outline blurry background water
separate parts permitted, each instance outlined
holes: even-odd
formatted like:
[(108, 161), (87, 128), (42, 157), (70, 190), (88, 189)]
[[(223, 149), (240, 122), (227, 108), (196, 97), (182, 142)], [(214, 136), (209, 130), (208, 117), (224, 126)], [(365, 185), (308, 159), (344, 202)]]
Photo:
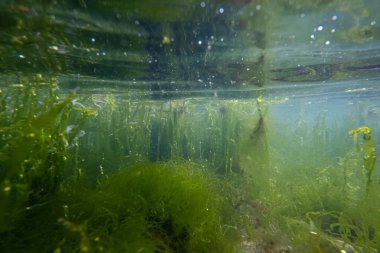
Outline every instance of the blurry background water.
[[(61, 93), (75, 92), (85, 98), (77, 106), (98, 108), (97, 118), (80, 135), (83, 159), (72, 163), (81, 163), (88, 172), (102, 174), (105, 166), (112, 171), (135, 160), (165, 161), (176, 158), (206, 162), (218, 172), (254, 170), (253, 176), (270, 181), (267, 186), (288, 182), (290, 188), (292, 175), (300, 173), (294, 168), (315, 171), (323, 176), (329, 166), (345, 167), (353, 158), (350, 152), (357, 146), (347, 132), (358, 127), (367, 126), (371, 128), (376, 150), (380, 150), (380, 5), (378, 0), (272, 0), (130, 0), (126, 1), (76, 0), (5, 0), (0, 2), (0, 87), (5, 90), (27, 82), (34, 78), (56, 78)], [(374, 177), (376, 181), (380, 172), (377, 168)]]
[[(132, 99), (144, 99), (211, 98), (215, 101), (219, 99), (255, 99), (261, 95), (272, 104), (268, 117), (272, 118), (271, 126), (294, 138), (294, 146), (298, 146), (296, 129), (302, 120), (308, 129), (322, 116), (330, 133), (337, 123), (347, 126), (339, 132), (344, 136), (349, 129), (362, 125), (370, 124), (377, 135), (380, 110), (379, 101), (380, 35), (379, 20), (380, 6), (376, 0), (346, 1), (333, 0), (305, 1), (290, 0), (274, 1), (251, 1), (247, 0), (213, 1), (194, 0), (190, 1), (109, 1), (64, 0), (58, 1), (1, 1), (0, 52), (1, 85), (6, 86), (11, 82), (17, 82), (30, 75), (57, 76), (61, 90), (68, 89), (87, 94), (114, 94)], [(306, 134), (303, 138), (314, 137)]]

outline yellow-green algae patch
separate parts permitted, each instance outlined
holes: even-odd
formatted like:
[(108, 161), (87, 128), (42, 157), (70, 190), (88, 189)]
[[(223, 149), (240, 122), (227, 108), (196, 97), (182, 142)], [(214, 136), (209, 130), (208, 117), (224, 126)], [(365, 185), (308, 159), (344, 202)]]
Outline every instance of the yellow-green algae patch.
[[(67, 208), (66, 216), (61, 218), (59, 222), (64, 226), (69, 234), (77, 234), (78, 246), (82, 251), (100, 252), (104, 249), (109, 252), (238, 252), (238, 240), (236, 224), (237, 219), (233, 214), (233, 210), (228, 203), (228, 198), (223, 197), (218, 191), (224, 192), (222, 188), (217, 188), (217, 181), (204, 170), (193, 164), (185, 162), (180, 164), (165, 163), (145, 164), (121, 170), (117, 173), (104, 179), (96, 190), (73, 189), (63, 194), (63, 202)], [(62, 244), (62, 249), (75, 247), (74, 245)]]

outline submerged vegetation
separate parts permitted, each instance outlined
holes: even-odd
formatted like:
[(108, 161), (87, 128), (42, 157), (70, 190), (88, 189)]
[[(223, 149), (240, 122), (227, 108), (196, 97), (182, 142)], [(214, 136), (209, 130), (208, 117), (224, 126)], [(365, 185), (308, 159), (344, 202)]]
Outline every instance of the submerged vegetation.
[[(11, 85), (1, 89), (1, 135), (0, 250), (6, 252), (87, 252), (347, 252), (377, 252), (380, 246), (380, 213), (379, 186), (374, 134), (369, 127), (355, 128), (350, 135), (364, 134), (363, 142), (351, 143), (344, 129), (340, 135), (329, 135), (332, 129), (343, 129), (340, 125), (329, 126), (323, 115), (315, 119), (315, 128), (305, 128), (304, 116), (307, 112), (301, 110), (299, 122), (287, 121), (292, 126), (287, 132), (279, 128), (287, 123), (277, 121), (274, 117), (277, 105), (288, 106), (289, 99), (268, 99), (262, 95), (255, 99), (239, 100), (221, 100), (183, 99), (162, 101), (136, 100), (126, 96), (65, 94), (58, 91), (55, 80), (38, 75), (27, 82)], [(337, 150), (340, 157), (336, 160)]]
[[(104, 178), (96, 190), (90, 191), (75, 190), (66, 196), (65, 202), (68, 207), (67, 214), (63, 222), (69, 222), (73, 224), (83, 224), (86, 230), (83, 235), (79, 235), (81, 242), (85, 239), (90, 252), (102, 251), (102, 249), (113, 252), (238, 252), (238, 237), (234, 210), (226, 204), (227, 199), (216, 190), (223, 192), (222, 188), (217, 189), (217, 184), (207, 172), (190, 163), (158, 163), (156, 164), (144, 164), (125, 169), (109, 177)], [(62, 245), (63, 251), (68, 245)]]
[[(378, 16), (380, 6), (374, 0), (325, 0), (307, 1), (291, 0), (269, 1), (265, 0), (145, 1), (28, 0), (23, 1), (4, 1), (0, 3), (0, 162), (0, 252), (83, 252), (210, 253), (214, 252), (303, 253), (380, 253), (380, 169), (376, 162), (380, 138), (380, 107), (378, 99), (379, 55), (378, 45), (380, 34)], [(353, 79), (356, 83), (350, 82), (331, 82)]]
[[(64, 95), (58, 94), (54, 80), (43, 80), (39, 75), (37, 79), (23, 85), (12, 85), (1, 91), (2, 108), (1, 115), (1, 165), (0, 248), (2, 252), (67, 252), (121, 252), (237, 252), (239, 247), (238, 225), (238, 217), (233, 206), (235, 199), (215, 176), (200, 165), (196, 165), (188, 161), (165, 163), (141, 163), (142, 159), (129, 160), (128, 168), (118, 168), (118, 173), (111, 170), (91, 171), (87, 164), (86, 156), (80, 156), (79, 146), (82, 152), (91, 146), (83, 146), (83, 139), (91, 129), (87, 118), (102, 117), (91, 106), (85, 105), (87, 98), (80, 99), (74, 94)], [(96, 150), (98, 156), (106, 149)], [(100, 163), (95, 169), (107, 165)], [(116, 162), (119, 153), (112, 157)], [(120, 147), (113, 145), (114, 150)], [(107, 100), (110, 106), (112, 100)], [(106, 144), (106, 139), (101, 140)]]
[[(64, 161), (67, 155), (66, 147), (72, 140), (71, 133), (66, 133), (67, 122), (73, 96), (69, 96), (62, 101), (58, 99), (55, 93), (55, 88), (51, 88), (52, 84), (38, 79), (42, 78), (39, 76), (30, 84), (20, 84), (1, 90), (0, 132), (1, 136), (0, 153), (0, 181), (1, 187), (0, 230), (5, 231), (12, 229), (17, 219), (23, 216), (25, 209), (32, 209), (46, 202), (48, 198), (58, 190)], [(40, 86), (47, 86), (41, 90)]]
[(357, 134), (363, 133), (363, 147), (364, 167), (367, 172), (367, 186), (368, 188), (372, 181), (372, 174), (374, 170), (376, 163), (377, 156), (374, 142), (372, 138), (371, 131), (372, 130), (368, 127), (364, 126), (365, 127), (360, 127), (355, 129), (349, 132), (351, 133), (348, 134), (355, 136), (355, 142), (357, 142), (356, 137)]
[[(0, 90), (1, 105), (0, 110), (0, 195), (0, 233), (5, 234), (17, 228), (24, 217), (46, 205), (59, 190), (65, 171), (65, 163), (69, 155), (69, 150), (76, 141), (82, 123), (91, 114), (90, 110), (75, 107), (75, 95), (71, 94), (62, 99), (58, 97), (57, 92), (56, 80), (38, 75), (27, 82), (11, 85)], [(69, 123), (69, 119), (75, 115), (75, 126)]]

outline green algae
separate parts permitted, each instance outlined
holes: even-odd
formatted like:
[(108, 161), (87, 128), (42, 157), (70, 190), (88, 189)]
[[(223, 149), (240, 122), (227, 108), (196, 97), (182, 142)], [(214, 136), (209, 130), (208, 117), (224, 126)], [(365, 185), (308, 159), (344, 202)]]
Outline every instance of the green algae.
[[(1, 110), (1, 127), (0, 131), (1, 137), (0, 155), (1, 167), (0, 179), (1, 187), (2, 203), (8, 203), (9, 211), (6, 207), (1, 209), (1, 230), (6, 229), (13, 220), (6, 217), (16, 215), (20, 211), (23, 202), (28, 202), (28, 204), (33, 206), (41, 201), (52, 192), (56, 192), (59, 186), (60, 169), (65, 158), (65, 140), (62, 134), (65, 130), (66, 113), (68, 109), (68, 105), (73, 98), (69, 97), (63, 101), (59, 101), (54, 95), (44, 93), (39, 95), (37, 89), (34, 85), (29, 85), (25, 87), (22, 86), (10, 92), (3, 92), (1, 99), (3, 103)], [(38, 100), (41, 95), (46, 96), (44, 105), (39, 107)]]
[[(215, 175), (210, 174), (203, 166), (187, 161), (176, 163), (144, 163), (116, 171), (106, 169), (107, 164), (95, 163), (96, 167), (104, 166), (107, 173), (95, 173), (92, 177), (89, 171), (83, 171), (83, 166), (89, 166), (89, 162), (80, 157), (79, 147), (83, 148), (81, 138), (84, 131), (82, 126), (89, 126), (85, 119), (92, 117), (106, 118), (90, 108), (85, 98), (78, 100), (76, 95), (59, 96), (53, 80), (39, 80), (43, 77), (39, 77), (27, 85), (18, 85), (1, 91), (1, 147), (0, 152), (1, 163), (0, 250), (6, 252), (144, 252), (238, 252), (239, 246), (238, 226), (239, 222), (232, 203), (234, 198)], [(132, 121), (146, 114), (134, 111)], [(116, 112), (109, 99), (110, 110)], [(129, 160), (131, 165), (138, 164), (136, 159), (134, 163)], [(167, 133), (174, 128), (165, 128)], [(163, 135), (161, 130), (155, 135)], [(130, 145), (136, 144), (129, 140)]]
[[(275, 132), (276, 121), (262, 102), (275, 103), (261, 97), (247, 101), (223, 100), (204, 101), (200, 99), (161, 101), (137, 101), (108, 96), (59, 95), (54, 87), (54, 80), (45, 84), (39, 77), (30, 85), (13, 85), (1, 91), (1, 162), (0, 250), (6, 252), (214, 252), (240, 252), (241, 240), (256, 242), (263, 252), (286, 250), (293, 252), (337, 252), (350, 249), (372, 253), (379, 245), (379, 211), (377, 170), (373, 169), (371, 189), (366, 191), (365, 159), (348, 137), (346, 127), (328, 128), (325, 115), (317, 116), (315, 126), (308, 129), (301, 121), (287, 131)], [(342, 151), (339, 159), (328, 157), (327, 148)], [(297, 150), (289, 150), (289, 143), (298, 144), (298, 135), (305, 138)], [(349, 150), (342, 148), (341, 135), (351, 146)], [(327, 134), (333, 130), (343, 133), (339, 135)], [(286, 148), (286, 155), (282, 154), (281, 145)]]
[(83, 192), (80, 190), (69, 193), (66, 203), (68, 207), (68, 213), (67, 220), (75, 224), (85, 224), (87, 233), (91, 242), (98, 238), (97, 243), (112, 252), (237, 252), (237, 231), (233, 211), (221, 195), (217, 193), (216, 182), (208, 173), (190, 163), (168, 164), (169, 163), (159, 164), (146, 164), (124, 169), (104, 179), (96, 190)]
[(65, 167), (65, 163), (69, 155), (69, 146), (75, 142), (76, 131), (68, 132), (69, 119), (73, 113), (79, 112), (76, 124), (81, 124), (87, 116), (87, 112), (78, 110), (73, 104), (75, 94), (68, 95), (64, 98), (60, 98), (57, 93), (56, 80), (38, 75), (25, 84), (18, 84), (3, 88), (0, 93), (1, 106), (0, 111), (0, 202), (0, 232), (5, 239), (21, 226), (27, 217), (36, 210), (48, 204), (51, 198), (59, 191), (63, 178)]
[(219, 180), (197, 165), (186, 162), (184, 163), (155, 163), (137, 165), (131, 168), (125, 168), (114, 174), (103, 178), (97, 188), (89, 188), (79, 184), (68, 188), (64, 187), (51, 199), (44, 204), (29, 211), (18, 224), (18, 228), (4, 234), (2, 249), (11, 252), (25, 251), (32, 252), (174, 252), (240, 252), (239, 218), (232, 204), (232, 198), (228, 198), (228, 189)]

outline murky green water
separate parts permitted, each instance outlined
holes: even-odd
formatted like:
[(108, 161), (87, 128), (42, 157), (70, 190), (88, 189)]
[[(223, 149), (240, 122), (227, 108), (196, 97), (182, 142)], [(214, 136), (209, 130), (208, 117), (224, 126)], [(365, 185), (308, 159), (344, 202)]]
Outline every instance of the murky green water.
[(380, 175), (377, 157), (380, 144), (380, 6), (376, 0), (342, 1), (298, 1), (294, 0), (266, 1), (235, 0), (227, 1), (150, 1), (101, 1), (74, 0), (70, 1), (3, 1), (0, 5), (0, 252), (227, 252), (378, 252), (380, 248)]

